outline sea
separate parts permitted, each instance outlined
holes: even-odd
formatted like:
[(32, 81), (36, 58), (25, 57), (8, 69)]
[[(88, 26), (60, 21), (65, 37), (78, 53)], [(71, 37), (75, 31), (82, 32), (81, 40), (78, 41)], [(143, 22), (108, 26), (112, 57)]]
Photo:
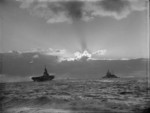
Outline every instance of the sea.
[(147, 113), (150, 107), (149, 90), (148, 83), (147, 79), (124, 78), (117, 78), (115, 79), (98, 79), (90, 80), (68, 79), (63, 79), (55, 80), (44, 82), (35, 82), (31, 81), (27, 82), (16, 82), (0, 83), (0, 113)]

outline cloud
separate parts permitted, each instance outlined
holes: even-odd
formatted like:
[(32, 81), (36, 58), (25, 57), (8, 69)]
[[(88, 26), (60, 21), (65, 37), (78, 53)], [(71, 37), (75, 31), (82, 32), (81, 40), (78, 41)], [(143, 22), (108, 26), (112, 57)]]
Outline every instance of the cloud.
[(131, 12), (136, 11), (140, 11), (145, 9), (146, 7), (146, 1), (148, 0), (15, 0), (21, 2), (20, 8), (21, 6), (21, 8), (29, 10), (29, 12), (33, 15), (35, 15), (45, 19), (49, 23), (69, 22), (79, 21), (80, 20), (84, 21), (88, 21), (95, 18), (95, 17), (104, 16), (108, 16), (116, 18), (114, 19), (119, 19), (126, 18)]
[(146, 7), (146, 0), (142, 0), (142, 3), (141, 0), (100, 0), (102, 1), (97, 1), (95, 6), (94, 7), (93, 15), (98, 16), (111, 16), (115, 18), (116, 19), (122, 19), (127, 17), (131, 12), (136, 11), (140, 11), (145, 9)]
[[(10, 51), (10, 53), (20, 54), (25, 53), (37, 53), (47, 55), (51, 55), (56, 56), (54, 55), (58, 56), (56, 55), (62, 55), (66, 53), (66, 50), (64, 49), (55, 49), (49, 48), (45, 49), (37, 48), (36, 49), (32, 49), (27, 51), (18, 52), (20, 51)], [(33, 56), (37, 58), (37, 54), (36, 56)]]
[(106, 54), (107, 50), (105, 49), (101, 50), (98, 50), (94, 52), (91, 53), (85, 50), (86, 51), (81, 52), (77, 51), (78, 52), (75, 52), (73, 57), (62, 57), (60, 61), (81, 61), (94, 60), (98, 60), (98, 57), (103, 56)]
[(37, 54), (32, 57), (35, 59), (39, 58), (39, 54), (38, 56)]
[(91, 53), (94, 55), (105, 55), (107, 51), (108, 50), (105, 49), (101, 50), (96, 50), (98, 51)]
[(92, 53), (91, 55), (88, 51), (84, 51), (83, 53), (79, 52), (75, 52), (74, 55), (76, 60), (77, 58), (77, 60), (80, 59), (88, 59), (92, 57)]
[(28, 63), (34, 63), (34, 61), (33, 60), (39, 58), (41, 54), (42, 55), (51, 56), (56, 56), (59, 63), (66, 55), (67, 54), (65, 49), (54, 49), (50, 48), (46, 49), (42, 49), (38, 48), (39, 49), (34, 49), (27, 51), (21, 52), (24, 53), (35, 53), (35, 55), (31, 58), (33, 59)]
[(22, 52), (14, 50), (7, 52), (10, 53), (17, 55), (21, 55), (22, 53)]
[(50, 48), (46, 49), (36, 48), (38, 49), (33, 49), (25, 51), (19, 52), (21, 51), (9, 51), (8, 53), (15, 56), (20, 57), (20, 58), (24, 56), (24, 54), (31, 54), (32, 56), (30, 57), (32, 57), (30, 61), (28, 62), (30, 63), (34, 63), (35, 58), (36, 59), (39, 59), (41, 55), (52, 57), (50, 56), (55, 57), (56, 57), (58, 62), (60, 62), (62, 58), (63, 59), (65, 56), (66, 58), (67, 53), (65, 49), (54, 49)]
[(121, 60), (131, 60), (128, 58), (121, 58)]
[(69, 56), (65, 57), (62, 57), (64, 56), (60, 57), (59, 61), (61, 62), (62, 61), (84, 61), (82, 60), (86, 61), (90, 59), (91, 59), (92, 55), (92, 53), (91, 55), (88, 51), (84, 50), (86, 51), (83, 51), (83, 53), (78, 51), (73, 54), (73, 57), (67, 57)]
[(131, 10), (131, 5), (129, 1), (127, 0), (104, 0), (96, 2), (96, 5), (92, 7), (94, 7), (94, 10), (92, 14), (94, 16), (111, 16), (117, 19), (121, 19), (126, 17), (131, 11), (132, 9)]
[(7, 0), (0, 0), (0, 4), (4, 4), (6, 1)]
[(42, 51), (43, 54), (50, 55), (56, 55), (57, 56), (62, 55), (66, 53), (66, 50), (62, 49), (54, 49), (50, 48), (44, 51)]

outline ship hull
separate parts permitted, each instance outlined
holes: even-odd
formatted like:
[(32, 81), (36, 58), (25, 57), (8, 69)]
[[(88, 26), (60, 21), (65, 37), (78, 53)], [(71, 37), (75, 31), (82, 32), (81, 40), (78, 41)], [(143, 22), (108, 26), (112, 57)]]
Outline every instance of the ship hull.
[(54, 79), (54, 76), (45, 77), (41, 76), (42, 77), (32, 77), (32, 80), (35, 82), (39, 82), (50, 81)]

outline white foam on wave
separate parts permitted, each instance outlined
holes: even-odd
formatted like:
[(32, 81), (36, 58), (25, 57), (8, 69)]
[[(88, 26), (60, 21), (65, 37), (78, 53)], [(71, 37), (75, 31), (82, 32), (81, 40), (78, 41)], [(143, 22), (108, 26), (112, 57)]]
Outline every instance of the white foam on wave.
[(32, 108), (26, 107), (22, 107), (20, 108), (13, 108), (6, 111), (9, 113), (71, 113), (71, 111), (69, 110), (60, 109), (48, 108)]
[(100, 80), (98, 81), (105, 82), (113, 82), (113, 80)]

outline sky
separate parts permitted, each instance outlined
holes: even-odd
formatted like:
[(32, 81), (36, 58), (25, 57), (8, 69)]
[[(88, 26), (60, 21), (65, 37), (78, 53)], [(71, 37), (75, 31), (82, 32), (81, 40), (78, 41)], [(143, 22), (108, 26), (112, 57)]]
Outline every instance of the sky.
[(73, 60), (73, 58), (80, 58), (84, 56), (93, 59), (103, 59), (134, 58), (148, 58), (148, 31), (147, 10), (148, 8), (146, 0), (85, 0), (0, 0), (0, 51), (1, 53), (13, 51), (26, 52), (32, 52), (38, 51), (48, 55), (55, 55), (62, 56), (63, 59)]

